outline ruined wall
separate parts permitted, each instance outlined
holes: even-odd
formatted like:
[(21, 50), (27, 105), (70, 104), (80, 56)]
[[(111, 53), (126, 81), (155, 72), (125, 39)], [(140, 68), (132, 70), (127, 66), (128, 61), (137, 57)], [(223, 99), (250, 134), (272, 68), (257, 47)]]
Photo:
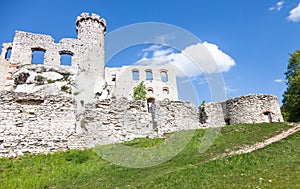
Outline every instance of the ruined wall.
[(207, 127), (215, 127), (222, 126), (226, 125), (225, 120), (224, 120), (226, 116), (226, 102), (216, 102), (218, 103), (213, 102), (211, 103), (209, 103), (205, 104), (204, 109), (206, 116), (206, 120), (202, 123)]
[[(148, 111), (147, 106), (144, 102), (138, 101), (129, 101), (124, 98), (118, 99), (114, 98), (101, 101), (97, 100), (84, 106), (84, 118), (80, 125), (76, 124), (76, 118), (75, 114), (76, 102), (70, 97), (59, 95), (43, 95), (23, 93), (18, 93), (10, 91), (0, 91), (0, 156), (11, 156), (20, 155), (26, 152), (33, 153), (44, 153), (75, 148), (83, 148), (131, 140), (140, 137), (161, 137), (164, 133), (168, 133), (180, 130), (185, 130), (226, 125), (226, 118), (229, 124), (270, 122), (269, 112), (273, 122), (283, 122), (278, 102), (276, 97), (271, 95), (251, 95), (230, 99), (224, 102), (211, 103), (207, 103), (204, 109), (206, 116), (205, 122), (201, 123), (200, 115), (201, 111), (191, 103), (187, 102), (165, 100), (156, 102), (151, 111)], [(85, 132), (77, 133), (78, 126)]]
[(200, 124), (199, 119), (199, 113), (198, 108), (191, 103), (190, 102), (174, 101), (165, 100), (163, 101), (159, 101), (155, 103), (154, 112), (154, 128), (158, 128), (157, 129), (159, 135), (163, 135), (164, 133), (168, 133), (181, 130), (185, 130), (196, 129), (205, 127), (205, 125)]
[(9, 61), (7, 60), (3, 60), (2, 62), (0, 58), (0, 89), (4, 89), (5, 87), (6, 80), (8, 75), (9, 69)]
[[(110, 85), (115, 84), (115, 88), (111, 90), (115, 93), (112, 94), (118, 98), (125, 97), (129, 99), (132, 99), (134, 88), (143, 81), (148, 91), (147, 94), (147, 98), (153, 98), (156, 100), (162, 100), (166, 99), (173, 100), (178, 100), (178, 95), (176, 79), (175, 70), (168, 67), (162, 66), (124, 66), (120, 69), (116, 68), (105, 68), (106, 74), (106, 80), (108, 80)], [(152, 80), (146, 80), (146, 71), (152, 72)], [(167, 81), (162, 81), (161, 72), (167, 73)], [(132, 71), (138, 72), (138, 79), (134, 80)], [(113, 83), (110, 82), (112, 75), (116, 75), (116, 81)]]
[[(197, 108), (190, 103), (182, 102), (157, 102), (154, 119), (152, 114), (148, 112), (146, 104), (139, 101), (128, 101), (124, 98), (120, 99), (109, 99), (102, 101), (98, 101), (85, 105), (84, 118), (84, 123), (81, 125), (76, 125), (75, 108), (75, 101), (70, 97), (59, 95), (36, 95), (25, 93), (17, 93), (10, 91), (0, 91), (0, 156), (11, 156), (20, 155), (26, 152), (33, 153), (45, 153), (75, 148), (79, 148), (92, 147), (96, 145), (107, 144), (131, 140), (138, 137), (161, 137), (163, 133), (186, 129), (192, 129), (200, 127), (197, 114)], [(77, 133), (77, 127), (82, 127), (84, 133)], [(151, 124), (152, 120), (157, 124)]]
[(205, 125), (212, 126), (220, 126), (228, 124), (254, 123), (273, 122), (284, 122), (281, 112), (277, 97), (272, 95), (261, 94), (252, 95), (242, 96), (235, 98), (222, 102), (217, 102), (207, 103), (205, 106), (205, 111), (207, 118)]
[(69, 99), (62, 96), (49, 97), (19, 93), (0, 91), (0, 156), (12, 156), (22, 154), (26, 152), (33, 153), (41, 153), (60, 150), (68, 148), (69, 139), (74, 133), (74, 119), (75, 119), (73, 111), (74, 107)]
[(226, 100), (227, 112), (226, 117), (230, 119), (230, 124), (250, 123), (273, 122), (283, 122), (283, 118), (281, 112), (277, 97), (272, 95), (261, 94), (257, 95), (251, 95), (243, 96), (232, 99)]
[[(42, 64), (46, 66), (64, 66), (67, 64), (62, 61), (66, 55), (71, 56), (71, 62), (67, 62), (68, 66), (78, 70), (78, 78), (82, 75), (81, 73), (91, 70), (98, 74), (99, 80), (104, 81), (104, 36), (106, 29), (106, 24), (105, 20), (96, 14), (83, 13), (77, 17), (76, 24), (76, 29), (78, 33), (78, 39), (67, 38), (61, 39), (59, 43), (55, 43), (53, 38), (48, 35), (28, 33), (28, 32), (16, 31), (14, 38), (12, 43), (4, 43), (2, 46), (2, 51), (0, 61), (0, 90), (12, 88), (13, 83), (8, 79), (15, 70), (13, 69), (7, 73), (4, 67), (8, 64), (14, 66), (14, 68), (26, 65), (37, 64)], [(36, 62), (32, 61), (36, 51), (42, 54), (38, 59), (43, 59)], [(10, 48), (11, 50), (11, 57), (6, 58), (6, 54)], [(91, 76), (96, 74), (87, 74)], [(5, 84), (3, 84), (3, 80), (5, 80)]]
[(78, 52), (80, 48), (78, 40), (74, 39), (62, 39), (58, 44), (54, 43), (54, 39), (51, 36), (39, 34), (34, 34), (26, 32), (17, 31), (14, 38), (11, 59), (10, 58), (11, 63), (21, 65), (25, 65), (32, 64), (32, 51), (35, 49), (39, 49), (45, 51), (44, 60), (44, 65), (50, 65), (57, 66), (61, 65), (60, 62), (60, 53), (64, 52), (68, 52), (73, 55), (72, 60), (73, 64), (71, 65), (75, 66), (80, 55)]

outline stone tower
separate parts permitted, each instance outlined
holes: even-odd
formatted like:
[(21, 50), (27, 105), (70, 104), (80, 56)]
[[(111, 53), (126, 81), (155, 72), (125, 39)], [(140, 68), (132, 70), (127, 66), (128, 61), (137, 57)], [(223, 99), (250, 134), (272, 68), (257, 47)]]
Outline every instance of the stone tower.
[(77, 56), (79, 59), (77, 63), (77, 71), (75, 83), (74, 98), (77, 102), (76, 113), (76, 132), (81, 133), (85, 132), (85, 125), (86, 121), (84, 115), (85, 109), (84, 111), (85, 104), (93, 102), (96, 94), (99, 98), (104, 99), (108, 97), (108, 91), (106, 90), (105, 73), (104, 46), (104, 37), (106, 29), (106, 24), (105, 20), (96, 14), (83, 13), (77, 17), (76, 24), (76, 28), (78, 35), (78, 47)]
[[(100, 77), (104, 79), (105, 73), (104, 69), (105, 65), (104, 54), (104, 37), (106, 30), (106, 21), (98, 15), (93, 13), (91, 15), (88, 13), (82, 13), (81, 15), (77, 17), (76, 24), (76, 29), (78, 36), (78, 41), (80, 44), (82, 48), (81, 49), (81, 54), (84, 60), (81, 60), (79, 64), (83, 64), (88, 58), (88, 64), (83, 66), (88, 66), (87, 70), (88, 68), (89, 70), (91, 65), (92, 66), (96, 66), (99, 70)], [(90, 69), (95, 69), (96, 68), (92, 68)], [(78, 66), (81, 67), (80, 65)]]

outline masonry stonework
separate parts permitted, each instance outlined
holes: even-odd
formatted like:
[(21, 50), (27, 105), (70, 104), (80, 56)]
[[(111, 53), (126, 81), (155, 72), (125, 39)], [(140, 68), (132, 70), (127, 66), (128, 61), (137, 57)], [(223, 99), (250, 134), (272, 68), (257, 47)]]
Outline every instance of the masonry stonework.
[(164, 133), (169, 132), (186, 129), (194, 129), (202, 127), (198, 122), (197, 108), (190, 103), (175, 101), (158, 102), (156, 105), (155, 129), (151, 123), (152, 114), (148, 112), (145, 102), (139, 101), (129, 101), (125, 98), (115, 99), (108, 99), (91, 103), (85, 105), (84, 120), (86, 123), (83, 129), (86, 131), (82, 133), (76, 133), (75, 116), (76, 103), (72, 98), (60, 95), (45, 95), (22, 93), (18, 93), (10, 91), (0, 91), (0, 156), (10, 156), (21, 155), (26, 152), (33, 153), (46, 153), (68, 149), (93, 147), (98, 145), (107, 144), (131, 140), (140, 137), (162, 137)]

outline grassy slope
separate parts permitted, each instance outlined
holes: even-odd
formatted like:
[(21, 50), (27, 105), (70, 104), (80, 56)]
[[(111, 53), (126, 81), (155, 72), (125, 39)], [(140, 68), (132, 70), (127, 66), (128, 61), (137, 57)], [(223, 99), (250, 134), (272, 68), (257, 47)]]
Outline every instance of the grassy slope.
[[(116, 188), (232, 188), (254, 188), (258, 187), (265, 188), (300, 188), (300, 134), (299, 132), (279, 142), (273, 144), (265, 148), (249, 154), (237, 155), (203, 163), (213, 157), (219, 156), (227, 150), (235, 150), (242, 146), (256, 143), (264, 140), (282, 132), (291, 127), (284, 124), (278, 123), (268, 124), (242, 125), (224, 127), (212, 146), (205, 153), (199, 154), (198, 149), (204, 130), (197, 130), (192, 140), (183, 151), (171, 160), (155, 167), (140, 169), (127, 168), (111, 164), (97, 156), (92, 150), (60, 152), (49, 155), (30, 155), (17, 158), (4, 158), (0, 159), (0, 188)], [(139, 139), (125, 144), (136, 147), (147, 147), (159, 144), (164, 140), (161, 139)]]

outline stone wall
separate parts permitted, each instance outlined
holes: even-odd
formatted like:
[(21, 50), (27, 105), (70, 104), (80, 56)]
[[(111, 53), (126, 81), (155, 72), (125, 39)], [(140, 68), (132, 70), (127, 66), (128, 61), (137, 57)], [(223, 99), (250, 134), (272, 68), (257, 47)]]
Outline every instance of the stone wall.
[[(162, 137), (164, 133), (168, 133), (176, 131), (210, 127), (222, 126), (227, 124), (273, 122), (279, 122), (283, 121), (280, 111), (279, 105), (276, 97), (271, 95), (251, 95), (230, 99), (224, 102), (212, 103), (207, 103), (203, 109), (199, 109), (189, 102), (173, 101), (166, 100), (162, 101), (157, 101), (149, 110), (145, 102), (138, 101), (129, 101), (125, 98), (113, 98), (100, 101), (96, 100), (83, 106), (83, 119), (79, 124), (75, 113), (76, 109), (76, 101), (69, 96), (59, 95), (50, 95), (19, 93), (11, 91), (0, 91), (0, 156), (11, 156), (20, 155), (26, 152), (31, 153), (45, 153), (68, 149), (93, 147), (99, 145), (108, 144), (130, 140), (141, 137)], [(204, 123), (199, 117), (205, 117)], [(79, 129), (84, 132), (78, 132)]]
[(210, 126), (211, 127), (215, 126), (219, 126), (231, 124), (254, 123), (271, 122), (284, 122), (281, 112), (277, 97), (272, 95), (261, 94), (257, 94), (253, 95), (242, 96), (235, 98), (222, 102), (217, 102), (207, 103), (204, 108), (207, 116), (207, 120), (206, 120), (204, 125)]
[(11, 156), (23, 154), (24, 152), (35, 153), (41, 153), (60, 150), (67, 149), (70, 137), (74, 134), (74, 121), (75, 117), (73, 112), (74, 108), (70, 99), (62, 96), (52, 97), (48, 97), (23, 93), (18, 93), (2, 91), (0, 93), (0, 156)]
[[(26, 152), (31, 153), (45, 153), (75, 148), (81, 148), (92, 147), (98, 145), (107, 144), (131, 140), (140, 137), (161, 137), (165, 133), (185, 129), (194, 129), (201, 126), (198, 121), (198, 115), (197, 108), (189, 102), (168, 101), (158, 102), (154, 114), (149, 113), (145, 102), (135, 101), (129, 101), (125, 98), (117, 99), (108, 99), (87, 104), (84, 107), (84, 123), (80, 125), (76, 124), (76, 118), (75, 114), (76, 102), (70, 97), (59, 95), (43, 95), (23, 93), (18, 93), (10, 91), (0, 91), (0, 156), (11, 156), (20, 155)], [(76, 132), (80, 126), (84, 132), (80, 133)], [(154, 120), (155, 124), (151, 124)]]
[(232, 99), (226, 100), (226, 106), (227, 110), (226, 113), (226, 117), (230, 119), (230, 124), (250, 123), (273, 122), (283, 122), (283, 118), (281, 112), (277, 97), (272, 95), (261, 94), (259, 95), (251, 95), (243, 96)]
[(13, 43), (12, 53), (10, 61), (14, 64), (21, 65), (25, 65), (32, 64), (32, 50), (39, 49), (45, 51), (44, 60), (44, 65), (50, 65), (57, 66), (61, 65), (60, 62), (60, 53), (64, 52), (68, 52), (73, 55), (72, 60), (73, 64), (71, 65), (76, 66), (77, 59), (81, 54), (77, 53), (80, 48), (78, 39), (62, 39), (58, 44), (54, 43), (54, 39), (50, 36), (46, 35), (29, 33), (27, 32), (17, 31), (14, 38)]
[(158, 128), (157, 129), (159, 135), (163, 135), (164, 133), (168, 133), (181, 130), (188, 130), (193, 129), (202, 128), (205, 126), (199, 123), (199, 113), (198, 108), (193, 105), (193, 104), (189, 102), (175, 101), (163, 100), (165, 101), (159, 101), (155, 103), (154, 112), (154, 128)]

